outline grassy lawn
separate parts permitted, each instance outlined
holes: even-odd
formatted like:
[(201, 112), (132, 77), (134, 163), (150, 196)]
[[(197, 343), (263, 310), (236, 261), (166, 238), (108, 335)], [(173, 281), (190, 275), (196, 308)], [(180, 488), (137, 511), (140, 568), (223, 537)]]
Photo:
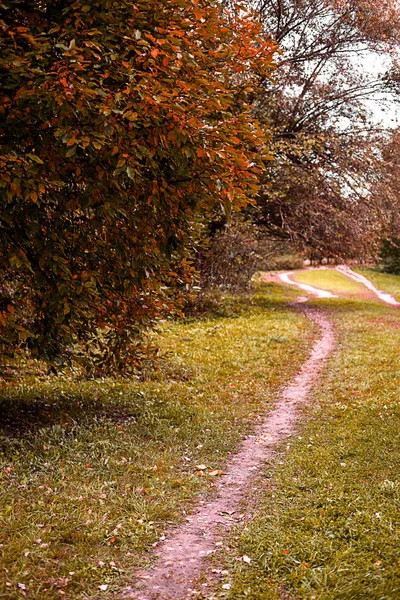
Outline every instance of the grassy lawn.
[(0, 597), (6, 599), (108, 598), (130, 580), (132, 568), (149, 560), (151, 547), (172, 524), (180, 521), (199, 495), (212, 493), (215, 477), (197, 470), (195, 465), (204, 464), (211, 470), (220, 468), (261, 413), (271, 407), (277, 391), (296, 370), (305, 357), (313, 331), (307, 319), (285, 304), (298, 292), (266, 283), (248, 302), (227, 298), (219, 314), (212, 318), (164, 324), (151, 340), (160, 348), (159, 365), (143, 380), (105, 380), (79, 381), (65, 377), (49, 378), (27, 372), (0, 391), (0, 558), (2, 569)]
[(309, 420), (305, 422), (276, 469), (266, 468), (258, 486), (264, 490), (263, 500), (256, 505), (254, 520), (249, 524), (236, 529), (228, 541), (224, 559), (214, 557), (214, 568), (222, 569), (222, 580), (216, 592), (218, 598), (257, 600), (340, 600), (395, 600), (400, 598), (400, 397), (400, 341), (399, 312), (378, 303), (332, 300), (325, 305), (335, 319), (340, 333), (338, 349), (330, 361), (321, 385), (308, 412)]
[(354, 271), (359, 273), (363, 275), (369, 279), (374, 285), (378, 290), (386, 291), (391, 294), (400, 302), (400, 277), (397, 275), (393, 275), (386, 273), (379, 272), (378, 270), (365, 267), (361, 268), (353, 268)]
[(366, 287), (354, 281), (339, 272), (332, 269), (317, 269), (319, 270), (302, 271), (293, 273), (291, 277), (293, 281), (310, 285), (343, 296), (353, 296), (367, 291)]

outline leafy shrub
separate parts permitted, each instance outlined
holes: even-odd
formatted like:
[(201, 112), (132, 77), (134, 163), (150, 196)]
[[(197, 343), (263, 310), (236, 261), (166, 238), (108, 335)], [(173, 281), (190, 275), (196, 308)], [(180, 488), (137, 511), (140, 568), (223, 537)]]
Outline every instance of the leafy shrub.
[(303, 268), (304, 259), (301, 255), (297, 254), (282, 254), (274, 257), (271, 261), (271, 265), (270, 270), (294, 270)]
[(4, 292), (0, 314), (1, 342), (12, 350), (24, 343), (37, 355), (53, 361), (65, 358), (88, 359), (85, 364), (112, 371), (125, 370), (141, 356), (141, 334), (156, 320), (179, 310), (193, 277), (190, 253), (200, 220), (205, 219), (216, 202), (228, 208), (243, 206), (257, 190), (259, 167), (268, 140), (250, 114), (249, 95), (270, 72), (274, 46), (262, 36), (258, 20), (241, 10), (228, 12), (218, 3), (208, 0), (184, 3), (180, 0), (61, 1), (10, 0), (0, 5), (0, 156), (1, 184), (0, 287)]

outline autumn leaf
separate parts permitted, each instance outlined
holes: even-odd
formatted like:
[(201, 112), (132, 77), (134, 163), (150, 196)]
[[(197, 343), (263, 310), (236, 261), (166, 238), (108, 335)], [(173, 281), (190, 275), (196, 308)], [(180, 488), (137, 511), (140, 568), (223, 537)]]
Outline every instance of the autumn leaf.
[(251, 562), (251, 558), (250, 558), (246, 555), (245, 554), (242, 558), (243, 562), (248, 563), (246, 564), (250, 564)]
[(217, 476), (222, 475), (225, 473), (221, 470), (211, 470), (213, 471), (208, 471), (208, 474), (211, 476)]

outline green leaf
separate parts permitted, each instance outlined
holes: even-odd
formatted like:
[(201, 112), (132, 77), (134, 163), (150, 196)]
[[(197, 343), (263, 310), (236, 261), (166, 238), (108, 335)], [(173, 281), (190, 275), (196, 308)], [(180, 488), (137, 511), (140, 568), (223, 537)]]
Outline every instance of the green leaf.
[(129, 165), (126, 170), (126, 172), (129, 178), (134, 181), (135, 179), (135, 173), (131, 167)]
[(65, 155), (68, 158), (72, 156), (76, 153), (77, 146), (75, 145), (68, 149)]
[(37, 155), (30, 153), (26, 155), (32, 160), (39, 164), (44, 164), (44, 163)]

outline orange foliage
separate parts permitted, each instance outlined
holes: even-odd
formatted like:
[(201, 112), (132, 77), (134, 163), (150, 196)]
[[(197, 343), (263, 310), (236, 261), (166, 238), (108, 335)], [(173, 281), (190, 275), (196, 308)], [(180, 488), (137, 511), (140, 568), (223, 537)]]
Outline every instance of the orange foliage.
[(187, 253), (198, 224), (217, 202), (234, 209), (245, 205), (257, 190), (259, 163), (268, 146), (268, 137), (251, 118), (249, 96), (271, 72), (274, 45), (263, 36), (256, 18), (242, 9), (227, 11), (207, 0), (157, 0), (119, 1), (22, 3), (10, 0), (0, 11), (2, 89), (0, 93), (0, 168), (3, 174), (0, 248), (2, 296), (16, 309), (3, 328), (3, 338), (14, 348), (25, 339), (32, 350), (53, 359), (68, 352), (73, 356), (86, 347), (96, 348), (96, 363), (112, 370), (126, 369), (127, 356), (136, 356), (141, 331), (155, 319), (179, 307), (184, 289), (190, 283), (193, 271)]

